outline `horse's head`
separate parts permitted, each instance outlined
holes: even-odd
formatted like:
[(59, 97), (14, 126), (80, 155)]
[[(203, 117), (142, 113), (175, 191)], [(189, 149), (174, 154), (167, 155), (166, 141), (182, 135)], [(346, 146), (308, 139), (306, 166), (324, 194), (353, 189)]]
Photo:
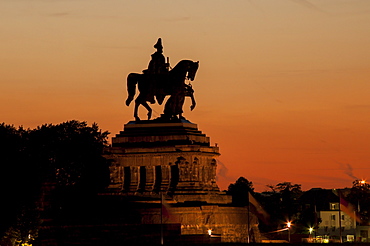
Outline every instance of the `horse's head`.
[(190, 80), (193, 81), (195, 77), (195, 75), (199, 66), (199, 62), (194, 62), (190, 60), (182, 60), (168, 73), (174, 78), (184, 79), (185, 77)]
[(199, 61), (195, 62), (190, 61), (189, 63), (188, 72), (187, 78), (192, 81), (194, 80), (195, 76), (199, 66)]

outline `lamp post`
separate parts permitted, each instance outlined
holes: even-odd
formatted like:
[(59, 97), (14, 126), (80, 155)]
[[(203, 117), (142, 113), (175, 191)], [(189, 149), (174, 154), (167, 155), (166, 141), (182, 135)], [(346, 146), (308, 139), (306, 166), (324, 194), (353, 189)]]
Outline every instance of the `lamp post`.
[(312, 241), (312, 235), (313, 229), (311, 226), (309, 229), (309, 236), (310, 234), (309, 239), (311, 243)]
[(291, 222), (289, 222), (291, 221), (287, 222), (288, 232), (288, 241), (290, 244), (290, 232)]

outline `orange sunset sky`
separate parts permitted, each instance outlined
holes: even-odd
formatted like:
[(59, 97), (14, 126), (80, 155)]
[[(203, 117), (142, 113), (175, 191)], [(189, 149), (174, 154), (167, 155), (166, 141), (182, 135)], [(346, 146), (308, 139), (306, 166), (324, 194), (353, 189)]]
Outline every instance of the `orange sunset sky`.
[[(131, 72), (140, 72), (147, 67), (158, 37), (163, 39), (164, 55), (170, 57), (171, 67), (184, 58), (201, 62), (193, 86), (198, 106), (193, 111), (189, 111), (190, 99), (186, 102), (184, 116), (210, 137), (213, 145), (217, 143), (220, 148), (218, 183), (222, 190), (242, 175), (253, 183), (257, 191), (267, 190), (267, 185), (286, 181), (302, 185), (303, 191), (313, 187), (332, 188), (351, 187), (354, 180), (370, 178), (370, 0), (188, 0), (184, 1), (154, 0), (128, 1), (114, 0), (0, 0), (0, 122), (33, 128), (46, 122), (55, 124), (74, 119), (90, 123), (97, 122), (102, 129), (110, 131), (112, 137), (123, 129), (123, 125), (133, 119), (133, 105), (126, 107), (126, 76)], [(153, 105), (156, 118), (161, 112), (162, 106)], [(146, 109), (140, 108), (141, 117), (145, 118)]]

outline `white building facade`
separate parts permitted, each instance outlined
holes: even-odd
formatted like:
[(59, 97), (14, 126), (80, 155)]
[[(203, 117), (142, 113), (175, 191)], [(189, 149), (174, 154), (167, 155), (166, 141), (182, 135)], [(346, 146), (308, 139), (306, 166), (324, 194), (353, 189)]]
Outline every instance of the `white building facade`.
[(318, 217), (321, 218), (321, 222), (317, 231), (317, 235), (325, 236), (329, 236), (329, 238), (335, 239), (339, 239), (341, 235), (343, 240), (350, 242), (355, 240), (356, 230), (356, 221), (350, 216), (342, 211), (339, 210), (339, 203), (330, 203), (330, 211), (318, 211)]

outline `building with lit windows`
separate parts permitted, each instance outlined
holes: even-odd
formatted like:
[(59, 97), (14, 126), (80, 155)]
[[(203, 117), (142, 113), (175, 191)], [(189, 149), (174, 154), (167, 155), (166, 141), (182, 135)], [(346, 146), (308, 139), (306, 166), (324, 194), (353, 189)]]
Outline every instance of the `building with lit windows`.
[(342, 211), (339, 210), (339, 202), (330, 202), (329, 205), (330, 210), (326, 211), (318, 211), (318, 217), (322, 220), (317, 230), (317, 235), (325, 235), (330, 237), (334, 239), (338, 238), (342, 236), (343, 241), (354, 241), (356, 233), (356, 221), (350, 216)]
[[(329, 241), (340, 242), (340, 236), (342, 236), (342, 242), (348, 242), (355, 241), (358, 237), (356, 231), (356, 221), (351, 216), (340, 210), (340, 200), (335, 190), (318, 188), (314, 188), (305, 192), (305, 194), (301, 197), (303, 209), (310, 209), (315, 215), (315, 223), (311, 225), (315, 229), (314, 234), (315, 238), (324, 239)], [(346, 190), (340, 190), (344, 193), (346, 193)]]

